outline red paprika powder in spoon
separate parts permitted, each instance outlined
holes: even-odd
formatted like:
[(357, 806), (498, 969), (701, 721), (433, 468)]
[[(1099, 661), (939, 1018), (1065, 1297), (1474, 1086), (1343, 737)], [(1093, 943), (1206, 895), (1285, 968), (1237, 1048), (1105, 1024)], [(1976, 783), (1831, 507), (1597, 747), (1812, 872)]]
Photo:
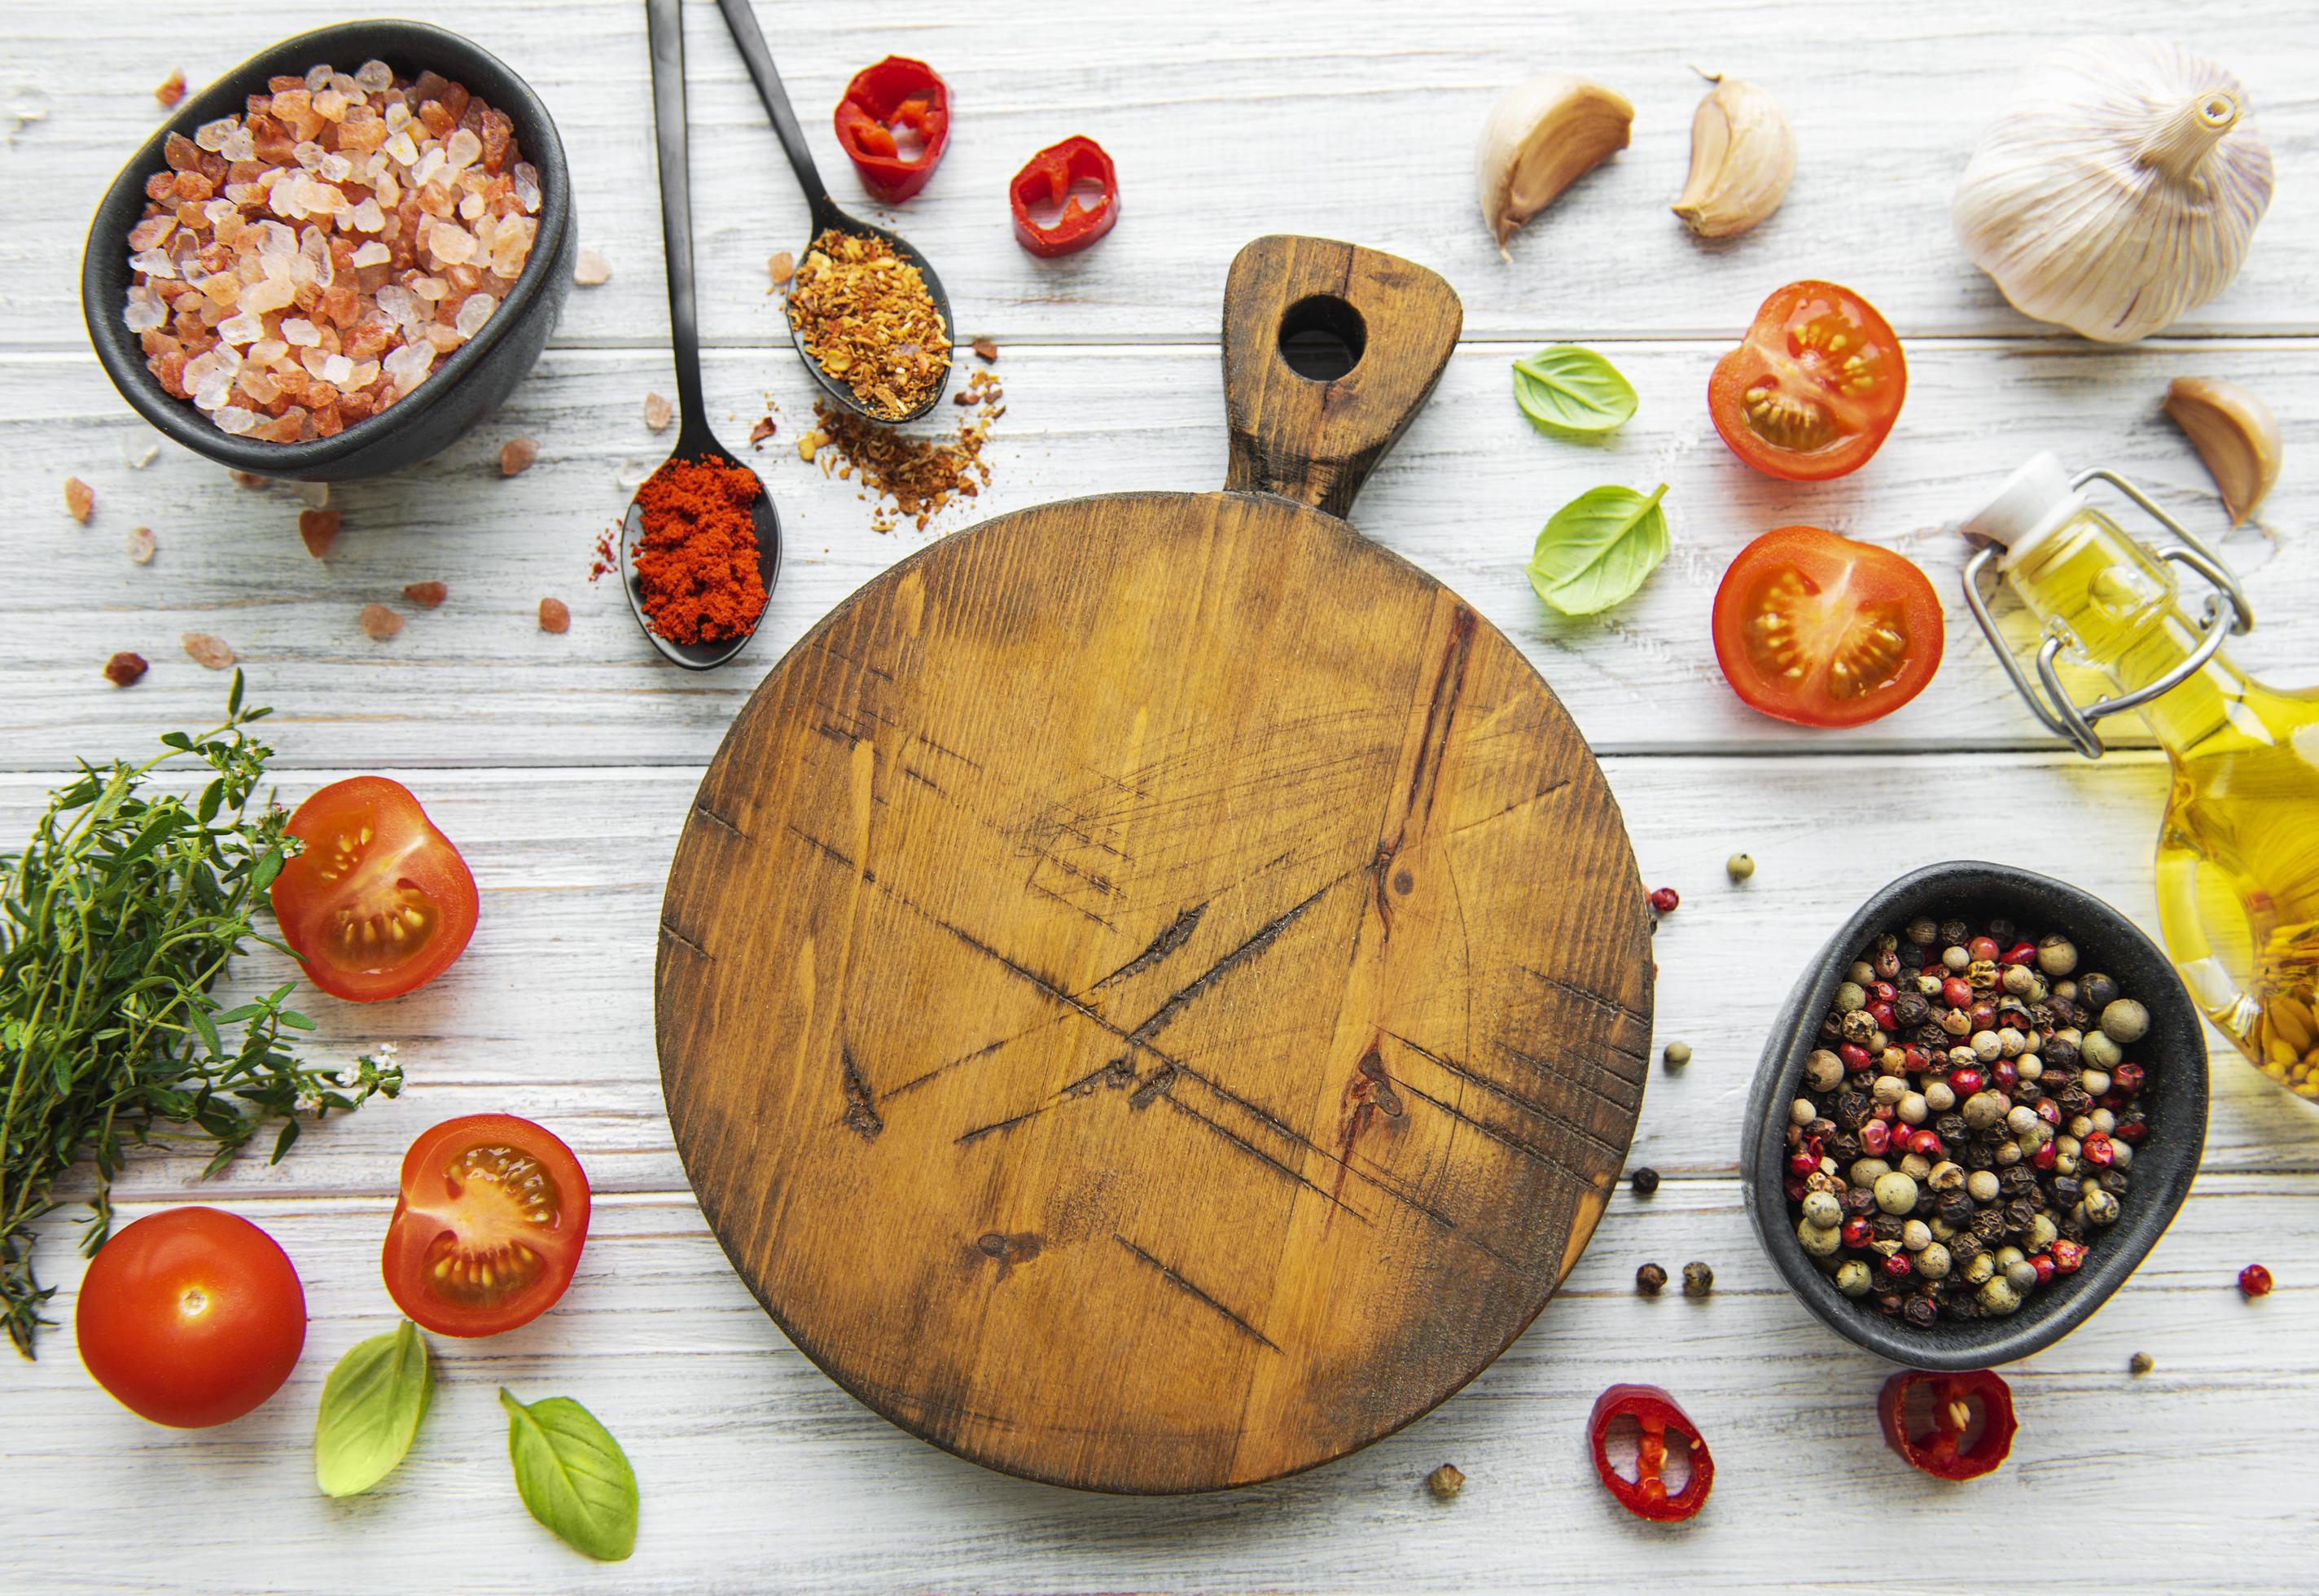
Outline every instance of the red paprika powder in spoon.
[(759, 479), (748, 469), (711, 457), (692, 460), (671, 458), (643, 484), (637, 495), (643, 527), (633, 553), (642, 606), (654, 632), (677, 644), (713, 643), (744, 636), (753, 630), (767, 604), (751, 506), (762, 491)]

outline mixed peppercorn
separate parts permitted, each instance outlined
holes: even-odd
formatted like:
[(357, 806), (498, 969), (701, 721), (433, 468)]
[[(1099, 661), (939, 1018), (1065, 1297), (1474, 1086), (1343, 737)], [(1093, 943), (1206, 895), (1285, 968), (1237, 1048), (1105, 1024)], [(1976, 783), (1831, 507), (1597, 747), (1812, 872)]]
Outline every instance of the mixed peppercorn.
[(2078, 950), (2058, 932), (2030, 942), (2001, 917), (1975, 929), (1962, 920), (1916, 919), (1899, 934), (1881, 933), (1851, 966), (1818, 1029), (1824, 1044), (1809, 1056), (1784, 1137), (1790, 1159), (1785, 1184), (1800, 1245), (1841, 1291), (1922, 1330), (1941, 1320), (2010, 1315), (2039, 1287), (2083, 1266), (2091, 1239), (2118, 1218), (2134, 1150), (2150, 1130), (2138, 1101), (2146, 1073), (2125, 1053), (2149, 1032), (2149, 1014), (2104, 973), (2078, 974)]

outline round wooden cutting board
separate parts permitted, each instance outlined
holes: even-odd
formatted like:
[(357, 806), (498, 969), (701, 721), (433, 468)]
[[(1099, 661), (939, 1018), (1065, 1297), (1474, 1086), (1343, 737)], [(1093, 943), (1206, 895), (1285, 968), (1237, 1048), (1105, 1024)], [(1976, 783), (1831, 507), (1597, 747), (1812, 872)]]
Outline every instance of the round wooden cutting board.
[[(1160, 1493), (1260, 1482), (1340, 1456), (1418, 1417), (1477, 1374), (1530, 1322), (1584, 1248), (1623, 1163), (1642, 1096), (1652, 1018), (1648, 914), (1624, 828), (1595, 762), (1549, 689), (1511, 644), (1454, 594), (1337, 518), (1437, 381), (1462, 320), (1448, 284), (1410, 262), (1334, 242), (1272, 237), (1242, 251), (1227, 284), (1223, 345), (1232, 457), (1226, 491), (1087, 498), (1012, 514), (931, 546), (868, 584), (795, 646), (742, 711), (696, 795), (665, 893), (656, 972), (657, 1045), (672, 1131), (705, 1213), (737, 1269), (798, 1346), (860, 1400), (917, 1435), (992, 1468), (1075, 1487)], [(1358, 356), (1332, 382), (1298, 375), (1281, 348), (1318, 330)]]

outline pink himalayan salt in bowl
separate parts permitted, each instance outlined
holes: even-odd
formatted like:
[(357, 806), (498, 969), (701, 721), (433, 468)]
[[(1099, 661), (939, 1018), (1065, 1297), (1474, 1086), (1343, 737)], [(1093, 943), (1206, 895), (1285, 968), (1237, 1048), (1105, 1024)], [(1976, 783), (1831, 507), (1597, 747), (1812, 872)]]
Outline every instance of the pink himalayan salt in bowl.
[(456, 35), (417, 23), (376, 20), (320, 30), (272, 47), (185, 103), (114, 181), (93, 224), (83, 274), (84, 312), (103, 365), (134, 408), (177, 440), (238, 470), (335, 481), (393, 470), (436, 453), (500, 401), (536, 361), (570, 284), (576, 235), (561, 138), (535, 93), (495, 58)]

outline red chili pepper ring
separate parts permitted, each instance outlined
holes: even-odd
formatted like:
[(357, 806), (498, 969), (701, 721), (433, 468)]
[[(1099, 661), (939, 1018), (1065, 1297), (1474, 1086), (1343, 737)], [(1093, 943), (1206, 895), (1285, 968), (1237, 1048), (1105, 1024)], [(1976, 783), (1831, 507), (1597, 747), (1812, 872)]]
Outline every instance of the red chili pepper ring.
[[(923, 190), (944, 155), (949, 133), (949, 93), (946, 84), (925, 62), (891, 55), (854, 75), (834, 113), (835, 134), (864, 186), (879, 202), (896, 204)], [(916, 156), (902, 156), (892, 129), (898, 124), (916, 133), (921, 146)]]
[[(1088, 247), (1110, 230), (1118, 219), (1120, 198), (1116, 173), (1111, 158), (1098, 143), (1083, 136), (1074, 136), (1039, 152), (1011, 180), (1008, 192), (1015, 232), (1020, 245), (1037, 257), (1057, 257)], [(1054, 222), (1042, 227), (1033, 220), (1032, 207), (1042, 203), (1061, 206), (1063, 211)], [(1092, 183), (1099, 190), (1091, 205), (1070, 194), (1075, 183)]]
[[(1984, 1369), (1954, 1374), (1908, 1370), (1891, 1376), (1881, 1388), (1878, 1411), (1885, 1438), (1891, 1448), (1914, 1467), (1942, 1479), (1962, 1481), (1994, 1472), (2008, 1456), (2017, 1426), (2008, 1385), (1992, 1371)], [(1930, 1430), (1918, 1430), (1908, 1411), (1910, 1394), (1921, 1388), (1930, 1388)], [(1969, 1447), (1963, 1444), (1978, 1406), (1981, 1429)]]
[[(1638, 1517), (1656, 1522), (1679, 1522), (1693, 1517), (1703, 1506), (1711, 1489), (1714, 1469), (1711, 1456), (1697, 1428), (1666, 1391), (1653, 1385), (1621, 1383), (1607, 1389), (1595, 1402), (1588, 1426), (1593, 1464), (1602, 1483), (1620, 1504)], [(1635, 1478), (1630, 1480), (1613, 1468), (1606, 1444), (1614, 1420), (1634, 1418), (1639, 1431)], [(1681, 1438), (1688, 1449), (1690, 1474), (1682, 1490), (1670, 1495), (1663, 1477), (1671, 1431)]]

